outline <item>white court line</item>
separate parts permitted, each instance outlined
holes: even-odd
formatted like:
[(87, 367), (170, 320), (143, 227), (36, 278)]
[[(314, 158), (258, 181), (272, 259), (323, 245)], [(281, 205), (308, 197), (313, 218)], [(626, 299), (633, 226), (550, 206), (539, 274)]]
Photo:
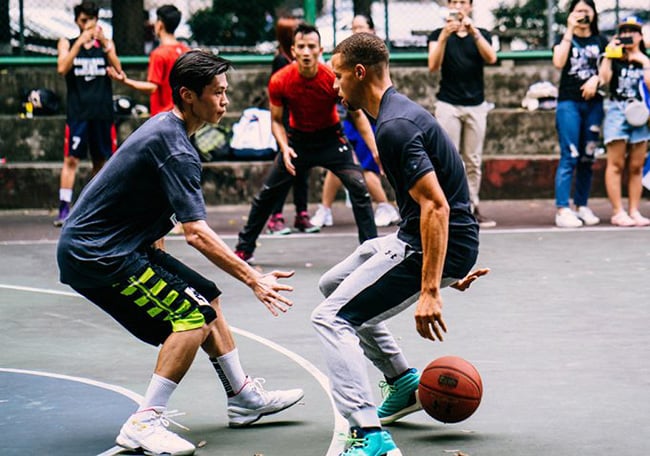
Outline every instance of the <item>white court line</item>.
[[(260, 343), (286, 356), (308, 372), (320, 385), (328, 397), (334, 416), (334, 427), (329, 447), (326, 456), (338, 455), (343, 451), (344, 443), (340, 438), (340, 434), (347, 434), (347, 422), (336, 408), (330, 390), (329, 379), (315, 366), (311, 362), (299, 355), (272, 341), (245, 330), (230, 326), (232, 332)], [(6, 369), (0, 368), (0, 371), (28, 373), (34, 375), (40, 375), (77, 381), (115, 391), (133, 399), (138, 403), (142, 400), (142, 396), (120, 387), (79, 377), (74, 377), (56, 374), (42, 373), (35, 371), (23, 371), (16, 369)], [(0, 289), (7, 289), (19, 291), (74, 297), (83, 297), (76, 293), (56, 290), (0, 284)], [(108, 456), (118, 454), (119, 447), (114, 447), (97, 456)]]

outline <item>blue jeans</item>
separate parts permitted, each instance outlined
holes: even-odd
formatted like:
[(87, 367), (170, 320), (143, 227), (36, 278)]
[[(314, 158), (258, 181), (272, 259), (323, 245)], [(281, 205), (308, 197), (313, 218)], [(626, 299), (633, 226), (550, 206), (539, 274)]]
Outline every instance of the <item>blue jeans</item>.
[(599, 141), (601, 126), (604, 115), (602, 100), (581, 101), (563, 100), (558, 103), (556, 111), (556, 125), (560, 146), (560, 159), (556, 173), (555, 182), (556, 205), (558, 208), (569, 207), (569, 203), (574, 169), (576, 174), (574, 196), (574, 202), (576, 206), (586, 206), (591, 187), (593, 173), (594, 153)]

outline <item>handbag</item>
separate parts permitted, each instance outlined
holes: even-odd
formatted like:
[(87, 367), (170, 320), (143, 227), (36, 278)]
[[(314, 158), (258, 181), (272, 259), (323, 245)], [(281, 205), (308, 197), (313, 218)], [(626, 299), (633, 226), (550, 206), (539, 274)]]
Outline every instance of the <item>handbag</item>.
[(643, 99), (642, 100), (634, 99), (628, 99), (624, 111), (627, 122), (634, 127), (639, 127), (645, 125), (648, 121), (650, 117), (650, 109), (649, 109), (645, 99), (645, 91), (644, 82), (640, 80), (639, 91)]

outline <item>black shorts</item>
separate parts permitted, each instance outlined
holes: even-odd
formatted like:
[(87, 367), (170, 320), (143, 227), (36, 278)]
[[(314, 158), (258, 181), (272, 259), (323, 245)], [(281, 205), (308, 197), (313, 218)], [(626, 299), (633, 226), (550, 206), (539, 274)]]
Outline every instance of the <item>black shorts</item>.
[(108, 160), (117, 149), (117, 141), (115, 124), (109, 120), (88, 120), (78, 121), (68, 120), (65, 130), (64, 147), (64, 157), (71, 156), (81, 159), (85, 159), (89, 150), (93, 161), (99, 159)]
[(171, 333), (199, 328), (215, 319), (217, 314), (209, 304), (222, 293), (215, 284), (170, 255), (158, 249), (148, 249), (147, 254), (149, 261), (138, 273), (109, 287), (95, 288), (73, 288), (79, 293), (104, 310), (132, 334), (143, 341), (156, 346), (162, 344)]

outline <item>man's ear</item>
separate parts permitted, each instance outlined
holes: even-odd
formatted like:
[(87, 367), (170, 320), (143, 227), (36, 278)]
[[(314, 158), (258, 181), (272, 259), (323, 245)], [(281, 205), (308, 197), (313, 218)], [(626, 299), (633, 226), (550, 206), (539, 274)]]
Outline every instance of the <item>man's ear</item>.
[(182, 86), (179, 91), (181, 98), (186, 104), (191, 105), (194, 101), (195, 93), (191, 90), (183, 86)]
[(356, 64), (358, 65), (355, 65), (355, 70), (354, 70), (356, 78), (360, 80), (361, 80), (365, 77), (366, 73), (366, 70), (364, 66), (360, 64)]

